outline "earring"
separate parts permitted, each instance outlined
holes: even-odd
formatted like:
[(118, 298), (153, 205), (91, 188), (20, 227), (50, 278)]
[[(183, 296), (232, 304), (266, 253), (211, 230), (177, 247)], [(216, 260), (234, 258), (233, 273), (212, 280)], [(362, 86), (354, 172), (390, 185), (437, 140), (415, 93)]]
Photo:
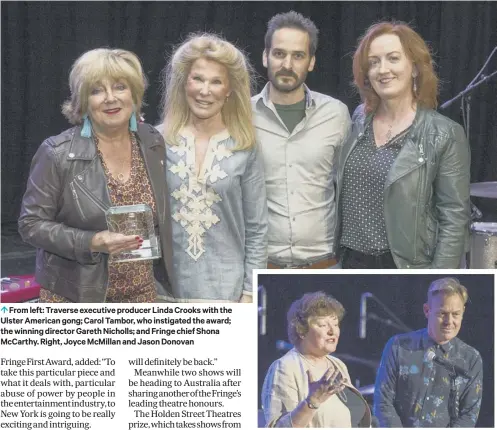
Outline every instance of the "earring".
[(366, 88), (370, 88), (371, 87), (370, 82), (368, 78), (365, 78), (364, 81), (364, 85)]
[(83, 117), (84, 121), (83, 126), (80, 133), (82, 137), (91, 138), (92, 134), (92, 131), (90, 119), (89, 120), (88, 114), (85, 114)]
[(136, 132), (137, 130), (137, 123), (136, 114), (137, 113), (133, 112), (130, 118), (129, 123), (129, 127), (130, 131)]
[(414, 94), (417, 94), (417, 87), (416, 78), (413, 78), (413, 90)]

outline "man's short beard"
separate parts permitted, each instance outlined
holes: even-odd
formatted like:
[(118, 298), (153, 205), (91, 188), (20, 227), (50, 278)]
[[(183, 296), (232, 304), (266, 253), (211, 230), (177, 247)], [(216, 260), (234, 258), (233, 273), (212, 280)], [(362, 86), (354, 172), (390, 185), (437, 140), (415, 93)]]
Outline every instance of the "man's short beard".
[(293, 85), (289, 86), (280, 84), (276, 75), (271, 72), (268, 66), (268, 78), (272, 85), (275, 89), (282, 93), (289, 93), (293, 92), (301, 87), (304, 83), (306, 79), (307, 75), (307, 71), (303, 73), (303, 74), (300, 78), (298, 77)]

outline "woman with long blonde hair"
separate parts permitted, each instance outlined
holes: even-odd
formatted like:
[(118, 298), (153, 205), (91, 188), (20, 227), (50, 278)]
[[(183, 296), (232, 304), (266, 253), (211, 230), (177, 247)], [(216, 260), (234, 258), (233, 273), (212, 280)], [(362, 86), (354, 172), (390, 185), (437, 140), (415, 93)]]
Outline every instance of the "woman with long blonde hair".
[(163, 87), (164, 91), (162, 122), (158, 127), (165, 139), (167, 150), (167, 180), (170, 191), (170, 203), (173, 227), (173, 259), (177, 282), (173, 296), (166, 299), (177, 301), (252, 302), (252, 269), (267, 267), (267, 205), (262, 162), (255, 141), (250, 100), (252, 67), (243, 53), (232, 44), (213, 34), (192, 34), (174, 51), (164, 71)]

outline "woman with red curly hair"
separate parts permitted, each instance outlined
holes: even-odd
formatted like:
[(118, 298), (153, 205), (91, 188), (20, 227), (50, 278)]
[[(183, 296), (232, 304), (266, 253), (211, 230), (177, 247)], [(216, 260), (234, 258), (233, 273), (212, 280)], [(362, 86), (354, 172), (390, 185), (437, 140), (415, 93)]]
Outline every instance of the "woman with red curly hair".
[(354, 83), (360, 94), (363, 102), (354, 113), (352, 130), (340, 154), (337, 192), (341, 222), (338, 231), (342, 268), (458, 268), (464, 252), (470, 218), (469, 186), (470, 182), (470, 149), (462, 127), (434, 110), (437, 105), (438, 81), (430, 52), (424, 40), (406, 24), (401, 22), (380, 22), (370, 27), (360, 41), (353, 59)]

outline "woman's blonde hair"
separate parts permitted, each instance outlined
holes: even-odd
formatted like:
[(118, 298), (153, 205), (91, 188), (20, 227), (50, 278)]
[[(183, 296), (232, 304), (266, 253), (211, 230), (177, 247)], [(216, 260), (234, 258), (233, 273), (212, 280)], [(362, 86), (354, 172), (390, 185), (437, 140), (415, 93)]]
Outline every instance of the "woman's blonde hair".
[(407, 57), (413, 64), (417, 71), (416, 81), (417, 91), (413, 93), (414, 100), (423, 107), (434, 109), (437, 105), (438, 85), (438, 78), (434, 70), (434, 66), (431, 54), (427, 45), (420, 35), (405, 23), (400, 21), (392, 22), (379, 22), (369, 27), (361, 38), (353, 58), (353, 65), (354, 85), (358, 90), (365, 105), (365, 112), (368, 113), (376, 109), (380, 101), (379, 97), (374, 90), (368, 80), (369, 63), (368, 56), (371, 44), (373, 40), (382, 35), (389, 34), (393, 34), (398, 36)]
[(163, 93), (162, 104), (163, 108), (161, 118), (164, 125), (164, 138), (167, 143), (175, 145), (179, 144), (178, 135), (181, 129), (186, 126), (190, 118), (190, 110), (186, 99), (185, 86), (192, 66), (195, 61), (202, 58), (218, 62), (226, 68), (228, 74), (231, 93), (222, 108), (221, 114), (229, 133), (236, 143), (236, 150), (249, 149), (255, 145), (255, 134), (252, 122), (251, 93), (253, 86), (253, 68), (244, 53), (229, 42), (214, 34), (190, 34), (186, 41), (175, 50), (163, 71), (162, 89)]
[(88, 110), (88, 100), (93, 86), (107, 79), (111, 81), (123, 80), (130, 86), (136, 114), (140, 115), (145, 90), (147, 86), (147, 80), (144, 74), (140, 60), (135, 54), (129, 51), (118, 49), (99, 48), (84, 53), (75, 61), (70, 72), (69, 81), (71, 96), (62, 106), (62, 112), (71, 124), (80, 124)]

